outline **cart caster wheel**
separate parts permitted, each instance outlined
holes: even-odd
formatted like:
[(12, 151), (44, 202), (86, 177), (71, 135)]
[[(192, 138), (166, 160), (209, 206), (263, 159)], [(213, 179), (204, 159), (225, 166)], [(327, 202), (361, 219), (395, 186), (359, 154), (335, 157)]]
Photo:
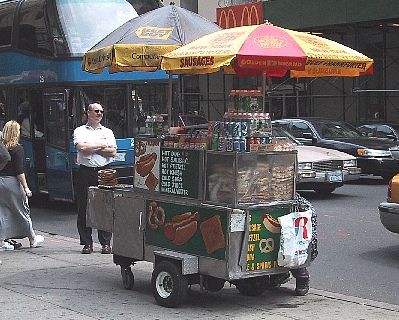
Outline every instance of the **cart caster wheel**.
[(152, 276), (151, 283), (154, 297), (158, 304), (164, 307), (176, 307), (182, 303), (186, 299), (188, 292), (188, 278), (181, 274), (181, 270), (177, 266), (171, 262), (167, 261), (163, 261), (155, 266)]
[(131, 270), (130, 266), (121, 266), (121, 274), (124, 288), (128, 290), (130, 290), (133, 288), (134, 284), (134, 276)]
[(205, 289), (211, 292), (215, 292), (219, 291), (223, 288), (225, 284), (225, 280), (220, 278), (216, 278), (211, 276), (207, 276), (209, 277), (206, 277), (206, 281), (204, 285)]
[(264, 292), (265, 292), (267, 288), (268, 280), (266, 277), (254, 277), (256, 278), (252, 278), (240, 280), (235, 283), (237, 290), (242, 294), (248, 296), (259, 296)]

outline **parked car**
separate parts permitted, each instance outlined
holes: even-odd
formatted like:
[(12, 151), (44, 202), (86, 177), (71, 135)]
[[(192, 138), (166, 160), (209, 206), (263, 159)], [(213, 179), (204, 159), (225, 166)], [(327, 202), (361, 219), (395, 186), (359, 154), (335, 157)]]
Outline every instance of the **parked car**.
[(370, 137), (365, 137), (353, 126), (343, 121), (319, 118), (294, 118), (277, 120), (273, 121), (273, 126), (281, 126), (289, 132), (300, 141), (307, 145), (312, 145), (331, 149), (335, 149), (352, 155), (357, 158), (357, 166), (361, 168), (362, 174), (371, 174), (377, 176), (381, 176), (385, 179), (390, 179), (399, 172), (399, 161), (393, 158), (389, 149), (398, 145), (396, 142), (378, 138)]
[(297, 151), (298, 159), (298, 173), (296, 181), (297, 190), (313, 190), (318, 193), (323, 194), (331, 193), (337, 188), (343, 186), (344, 182), (347, 181), (359, 179), (361, 170), (357, 166), (357, 161), (354, 156), (335, 150), (312, 146), (304, 145), (289, 133), (280, 127), (273, 127), (273, 138), (279, 142), (283, 141), (292, 144)]
[(364, 124), (356, 128), (365, 136), (370, 137), (384, 138), (392, 140), (397, 141), (399, 140), (399, 124), (391, 123), (374, 123), (370, 124)]
[[(387, 197), (386, 201), (380, 203), (378, 207), (379, 209), (380, 220), (384, 227), (388, 230), (394, 233), (399, 233), (399, 174), (397, 174), (389, 181), (387, 191)], [(395, 159), (399, 159), (399, 148), (392, 148), (391, 151), (392, 155)]]

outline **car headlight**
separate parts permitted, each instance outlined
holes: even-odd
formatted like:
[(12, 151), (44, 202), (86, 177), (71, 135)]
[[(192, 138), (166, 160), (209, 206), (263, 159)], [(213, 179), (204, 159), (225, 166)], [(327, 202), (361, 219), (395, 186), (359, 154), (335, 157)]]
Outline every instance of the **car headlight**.
[(310, 162), (306, 162), (302, 163), (299, 163), (298, 166), (298, 170), (311, 170), (312, 168), (312, 163)]
[(359, 156), (368, 157), (389, 157), (391, 156), (391, 152), (388, 150), (384, 150), (366, 149), (358, 149), (357, 152)]
[(353, 160), (344, 160), (343, 163), (344, 168), (347, 167), (357, 167), (357, 160), (355, 159), (351, 159)]

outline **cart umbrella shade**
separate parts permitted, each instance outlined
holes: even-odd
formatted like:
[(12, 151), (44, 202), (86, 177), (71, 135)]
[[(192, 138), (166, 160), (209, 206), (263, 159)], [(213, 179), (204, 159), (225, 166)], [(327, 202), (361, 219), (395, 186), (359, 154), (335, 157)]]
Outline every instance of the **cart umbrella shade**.
[(83, 71), (95, 73), (102, 73), (105, 67), (109, 67), (109, 73), (136, 71), (154, 71), (158, 69), (162, 55), (175, 49), (203, 35), (216, 31), (221, 29), (216, 24), (197, 14), (190, 11), (174, 5), (169, 5), (151, 11), (138, 17), (132, 19), (115, 30), (89, 50), (84, 56), (82, 66)]
[(202, 74), (215, 72), (223, 68), (226, 73), (234, 73), (240, 76), (255, 76), (264, 75), (280, 77), (284, 76), (287, 71), (291, 71), (291, 77), (353, 76), (357, 76), (367, 73), (372, 73), (372, 59), (350, 48), (331, 40), (307, 33), (287, 29), (267, 24), (246, 26), (220, 30), (204, 36), (164, 55), (161, 64), (161, 69), (178, 74)]

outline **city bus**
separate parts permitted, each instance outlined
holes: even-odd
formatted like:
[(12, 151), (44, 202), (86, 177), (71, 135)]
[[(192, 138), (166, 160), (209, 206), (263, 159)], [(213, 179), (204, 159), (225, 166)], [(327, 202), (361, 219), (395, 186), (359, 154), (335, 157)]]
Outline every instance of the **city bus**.
[(134, 137), (144, 125), (143, 113), (166, 113), (168, 93), (168, 76), (162, 69), (155, 72), (130, 72), (93, 74), (82, 71), (82, 58), (85, 53), (109, 33), (125, 22), (143, 13), (163, 6), (162, 2), (154, 0), (0, 0), (0, 132), (6, 120), (15, 119), (21, 123), (21, 142), (25, 151), (25, 171), (30, 189), (35, 194), (43, 193), (48, 195), (49, 199), (71, 202), (75, 201), (74, 189), (78, 165), (76, 150), (72, 142), (73, 130), (78, 126), (85, 123), (85, 113), (89, 104), (93, 102), (99, 102), (103, 105), (105, 112), (102, 124), (112, 129), (117, 139), (117, 156), (112, 164), (117, 171), (118, 183), (131, 183), (133, 175), (134, 149)]

